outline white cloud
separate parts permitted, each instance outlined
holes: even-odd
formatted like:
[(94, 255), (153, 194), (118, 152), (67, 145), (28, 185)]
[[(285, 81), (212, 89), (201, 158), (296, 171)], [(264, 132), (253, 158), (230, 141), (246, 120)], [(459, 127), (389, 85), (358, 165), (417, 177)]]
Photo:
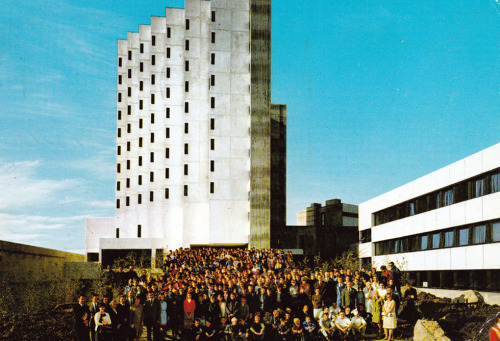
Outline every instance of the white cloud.
[(20, 214), (20, 215), (0, 213), (0, 235), (3, 240), (60, 250), (68, 250), (68, 248), (79, 253), (83, 253), (83, 249), (74, 248), (81, 245), (83, 240), (79, 240), (84, 234), (85, 216), (53, 217), (34, 215)]
[(77, 181), (67, 179), (59, 180), (37, 179), (35, 175), (36, 168), (40, 165), (40, 161), (27, 161), (12, 163), (5, 163), (0, 160), (0, 209), (12, 209), (25, 208), (36, 205), (53, 199), (58, 192), (66, 190), (77, 185)]

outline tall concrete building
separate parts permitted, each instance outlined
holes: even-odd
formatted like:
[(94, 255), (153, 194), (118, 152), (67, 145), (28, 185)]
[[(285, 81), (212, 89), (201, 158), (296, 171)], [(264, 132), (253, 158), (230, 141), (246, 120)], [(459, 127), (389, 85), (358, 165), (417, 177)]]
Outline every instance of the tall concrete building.
[(271, 105), (270, 81), (271, 75), (271, 0), (186, 0), (184, 9), (166, 8), (165, 17), (151, 17), (151, 25), (139, 25), (139, 33), (128, 33), (127, 40), (118, 40), (117, 102), (116, 218), (88, 218), (86, 246), (89, 261), (105, 261), (131, 250), (149, 253), (153, 257), (161, 250), (207, 245), (270, 247), (273, 229), (285, 226), (286, 142), (286, 105)]

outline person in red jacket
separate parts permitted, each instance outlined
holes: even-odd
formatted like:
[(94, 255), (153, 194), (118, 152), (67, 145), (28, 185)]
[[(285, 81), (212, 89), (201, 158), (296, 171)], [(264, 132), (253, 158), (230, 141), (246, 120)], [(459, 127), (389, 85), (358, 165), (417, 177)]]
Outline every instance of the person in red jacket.
[(496, 316), (497, 318), (497, 322), (490, 330), (490, 341), (499, 341), (500, 339), (500, 312), (498, 312)]
[(186, 329), (190, 329), (194, 323), (194, 314), (196, 307), (196, 303), (194, 299), (192, 297), (192, 293), (188, 292), (185, 299), (183, 304), (184, 314), (184, 328)]

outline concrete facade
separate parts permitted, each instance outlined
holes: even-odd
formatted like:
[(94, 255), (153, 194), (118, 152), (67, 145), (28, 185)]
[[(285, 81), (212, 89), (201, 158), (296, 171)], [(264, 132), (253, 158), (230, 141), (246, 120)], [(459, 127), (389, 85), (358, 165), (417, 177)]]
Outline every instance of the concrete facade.
[[(5, 281), (13, 283), (38, 282), (59, 280), (66, 277), (68, 272), (67, 265), (70, 264), (80, 263), (85, 261), (84, 255), (21, 244), (3, 241), (0, 241), (0, 281)], [(73, 264), (72, 268), (76, 267)]]
[[(87, 218), (87, 252), (92, 260), (101, 259), (103, 249), (150, 249), (154, 258), (155, 250), (172, 249), (194, 245), (248, 245), (258, 247), (270, 247), (272, 224), (284, 225), (285, 190), (286, 176), (286, 105), (271, 105), (270, 74), (270, 0), (248, 0), (222, 1), (185, 0), (185, 9), (166, 8), (165, 17), (151, 17), (151, 25), (140, 25), (137, 33), (128, 33), (127, 40), (118, 40), (116, 218)], [(271, 177), (273, 146), (279, 163), (274, 166), (279, 171)], [(280, 191), (272, 192), (272, 183), (276, 183)], [(277, 118), (279, 125), (271, 124)], [(272, 221), (271, 210), (276, 218)]]
[(500, 253), (500, 144), (497, 144), (364, 203), (360, 204), (360, 256), (367, 265), (372, 262), (377, 266), (384, 264), (389, 259), (403, 265), (417, 285), (446, 288), (470, 288), (490, 290), (500, 290), (500, 258), (492, 256)]
[(298, 212), (298, 217), (300, 217), (305, 224), (296, 226), (288, 226), (279, 230), (275, 234), (276, 238), (271, 239), (276, 242), (273, 247), (285, 249), (289, 249), (300, 250), (300, 254), (311, 256), (318, 255), (325, 258), (333, 258), (349, 250), (356, 251), (358, 240), (358, 207), (354, 205), (343, 203), (338, 199), (328, 200), (324, 206), (318, 203), (314, 203), (304, 211)]

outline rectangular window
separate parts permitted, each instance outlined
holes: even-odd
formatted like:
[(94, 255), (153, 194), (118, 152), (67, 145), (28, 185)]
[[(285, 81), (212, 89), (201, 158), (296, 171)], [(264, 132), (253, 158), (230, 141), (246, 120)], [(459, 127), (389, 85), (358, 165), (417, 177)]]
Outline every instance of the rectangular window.
[(165, 168), (165, 178), (168, 179), (169, 179), (169, 168)]
[(447, 231), (449, 232), (445, 232), (444, 237), (445, 237), (444, 242), (444, 246), (447, 247), (453, 247), (454, 245), (454, 231)]
[(212, 118), (210, 120), (210, 129), (213, 130), (215, 129), (215, 120), (216, 119)]
[(127, 170), (130, 170), (130, 160), (127, 160), (126, 162)]
[(167, 67), (166, 70), (166, 78), (170, 78), (170, 67)]
[(190, 21), (191, 20), (187, 19), (186, 18), (185, 23), (186, 30), (189, 30), (190, 28)]
[(152, 57), (151, 61), (152, 65), (155, 65), (156, 61), (155, 55), (152, 55)]
[(210, 193), (213, 194), (214, 193), (214, 189), (215, 185), (214, 187), (214, 182), (210, 182)]
[(152, 191), (150, 191), (150, 202), (153, 202), (154, 200), (154, 192)]
[(121, 155), (121, 146), (117, 146), (117, 155)]
[(126, 198), (126, 206), (129, 206), (130, 204), (130, 199), (128, 195)]
[(132, 51), (129, 50), (128, 53), (128, 60), (132, 60)]
[(211, 97), (211, 108), (215, 108), (215, 97)]
[(171, 28), (169, 27), (167, 27), (167, 38), (171, 38)]
[(116, 238), (119, 238), (120, 234), (120, 232), (119, 228), (117, 228), (115, 229), (116, 233)]
[(165, 188), (165, 199), (169, 199), (169, 188)]
[(119, 75), (118, 78), (118, 84), (122, 84), (122, 75)]
[(121, 164), (118, 163), (117, 166), (117, 173), (121, 173)]
[(411, 216), (415, 215), (415, 204), (414, 202), (410, 202), (409, 205), (409, 216)]
[(116, 208), (119, 209), (120, 207), (120, 199), (116, 199)]
[(211, 53), (211, 64), (214, 65), (215, 65), (215, 53)]
[(150, 182), (154, 182), (154, 172), (150, 172)]
[(152, 114), (151, 112), (150, 117), (151, 124), (154, 124), (155, 122), (155, 116), (153, 112)]
[(189, 92), (189, 81), (185, 81), (185, 92)]
[(129, 104), (127, 107), (127, 115), (131, 115), (131, 107)]
[(500, 222), (496, 222), (491, 225), (491, 238), (492, 242), (496, 242), (500, 241)]
[(459, 229), (459, 238), (458, 243), (459, 241), (459, 246), (469, 245), (469, 228), (461, 228), (463, 229)]
[(151, 104), (155, 104), (155, 94), (151, 94)]
[(139, 109), (142, 110), (143, 110), (143, 100), (139, 100)]
[(117, 137), (119, 137), (120, 139), (121, 135), (121, 128), (118, 128), (117, 131)]
[(215, 11), (211, 11), (211, 21), (214, 22), (216, 21)]
[(140, 62), (140, 72), (143, 72), (144, 70), (144, 66), (143, 62)]
[(153, 163), (154, 161), (154, 152), (150, 152), (150, 162)]
[(140, 91), (143, 91), (144, 87), (144, 82), (142, 81), (140, 81), (139, 88), (140, 86)]
[(189, 146), (186, 142), (184, 145), (184, 154), (188, 154), (189, 152)]
[(211, 43), (215, 43), (215, 39), (216, 33), (215, 32), (211, 32)]
[(166, 148), (165, 151), (165, 158), (169, 158), (170, 157), (170, 153), (169, 150), (170, 152), (169, 148)]
[(121, 57), (118, 59), (118, 63), (119, 67), (122, 67), (122, 58)]
[(121, 120), (122, 116), (121, 110), (118, 110), (117, 117), (118, 120)]
[(130, 151), (131, 149), (131, 144), (129, 140), (127, 143), (127, 151)]
[(130, 178), (126, 178), (126, 188), (130, 188)]
[(185, 113), (189, 113), (189, 102), (185, 102)]
[(486, 225), (479, 225), (473, 227), (473, 244), (478, 244), (485, 243), (486, 239)]
[(493, 174), (491, 177), (491, 191), (489, 192), (494, 193), (500, 191), (500, 173), (496, 173), (498, 174)]
[(184, 196), (188, 196), (188, 185), (184, 185)]
[(443, 207), (443, 202), (442, 198), (443, 198), (442, 192), (438, 192), (436, 195), (436, 208), (440, 208)]
[(443, 205), (446, 206), (450, 205), (454, 203), (453, 189), (449, 189), (444, 192), (443, 201)]
[(156, 44), (156, 39), (155, 35), (152, 35), (152, 46), (155, 46)]
[(153, 143), (154, 143), (154, 133), (150, 133), (150, 142)]
[(143, 127), (143, 120), (141, 117), (139, 120), (139, 129), (142, 129)]
[(137, 237), (140, 238), (142, 237), (142, 226), (140, 225), (138, 225), (138, 231), (137, 229), (138, 233), (137, 231)]
[(138, 194), (138, 204), (142, 204), (142, 194)]
[(211, 75), (210, 82), (211, 86), (215, 86), (215, 75)]
[(139, 156), (138, 159), (138, 165), (141, 166), (142, 166), (142, 156)]
[(170, 89), (168, 86), (166, 89), (166, 98), (170, 98)]
[(140, 53), (144, 53), (144, 45), (142, 42), (140, 45)]
[(427, 250), (428, 246), (428, 237), (427, 235), (425, 236), (421, 236), (421, 241), (420, 250)]
[(187, 59), (185, 62), (185, 71), (189, 71), (189, 62)]
[(188, 51), (189, 51), (189, 40), (186, 40), (185, 43), (185, 50)]
[(188, 165), (186, 164), (184, 164), (184, 175), (188, 175)]
[(185, 123), (185, 127), (184, 131), (185, 129), (185, 134), (188, 134), (189, 130), (189, 124), (187, 123)]
[(210, 171), (213, 172), (214, 172), (215, 166), (215, 162), (216, 161), (212, 160), (210, 162)]
[(116, 185), (117, 191), (120, 191), (120, 183), (121, 185), (120, 181), (117, 181), (117, 187)]
[(170, 117), (170, 108), (166, 108), (166, 119), (169, 119)]
[(171, 50), (169, 46), (166, 51), (166, 57), (169, 58), (170, 58), (171, 52)]
[(215, 141), (216, 140), (212, 139), (210, 141), (210, 148), (211, 150), (215, 150)]
[(128, 94), (128, 97), (131, 97), (132, 95), (132, 91), (131, 87), (128, 87), (128, 92), (127, 90)]
[(155, 83), (155, 75), (153, 75), (155, 74), (151, 75), (151, 84), (154, 85)]
[(138, 175), (138, 185), (142, 185), (142, 175)]
[(485, 179), (478, 179), (480, 180), (476, 180), (474, 184), (475, 189), (474, 194), (474, 198), (476, 198), (484, 195), (485, 193)]
[(166, 138), (170, 138), (170, 128), (167, 127), (166, 130)]
[(435, 249), (440, 247), (441, 234), (440, 233), (436, 233), (432, 235), (432, 248)]
[(127, 133), (131, 133), (131, 125), (129, 122), (127, 125)]
[(130, 69), (128, 69), (128, 78), (131, 79), (132, 77), (132, 70)]
[(120, 93), (118, 93), (118, 102), (121, 102), (122, 100), (122, 94)]

